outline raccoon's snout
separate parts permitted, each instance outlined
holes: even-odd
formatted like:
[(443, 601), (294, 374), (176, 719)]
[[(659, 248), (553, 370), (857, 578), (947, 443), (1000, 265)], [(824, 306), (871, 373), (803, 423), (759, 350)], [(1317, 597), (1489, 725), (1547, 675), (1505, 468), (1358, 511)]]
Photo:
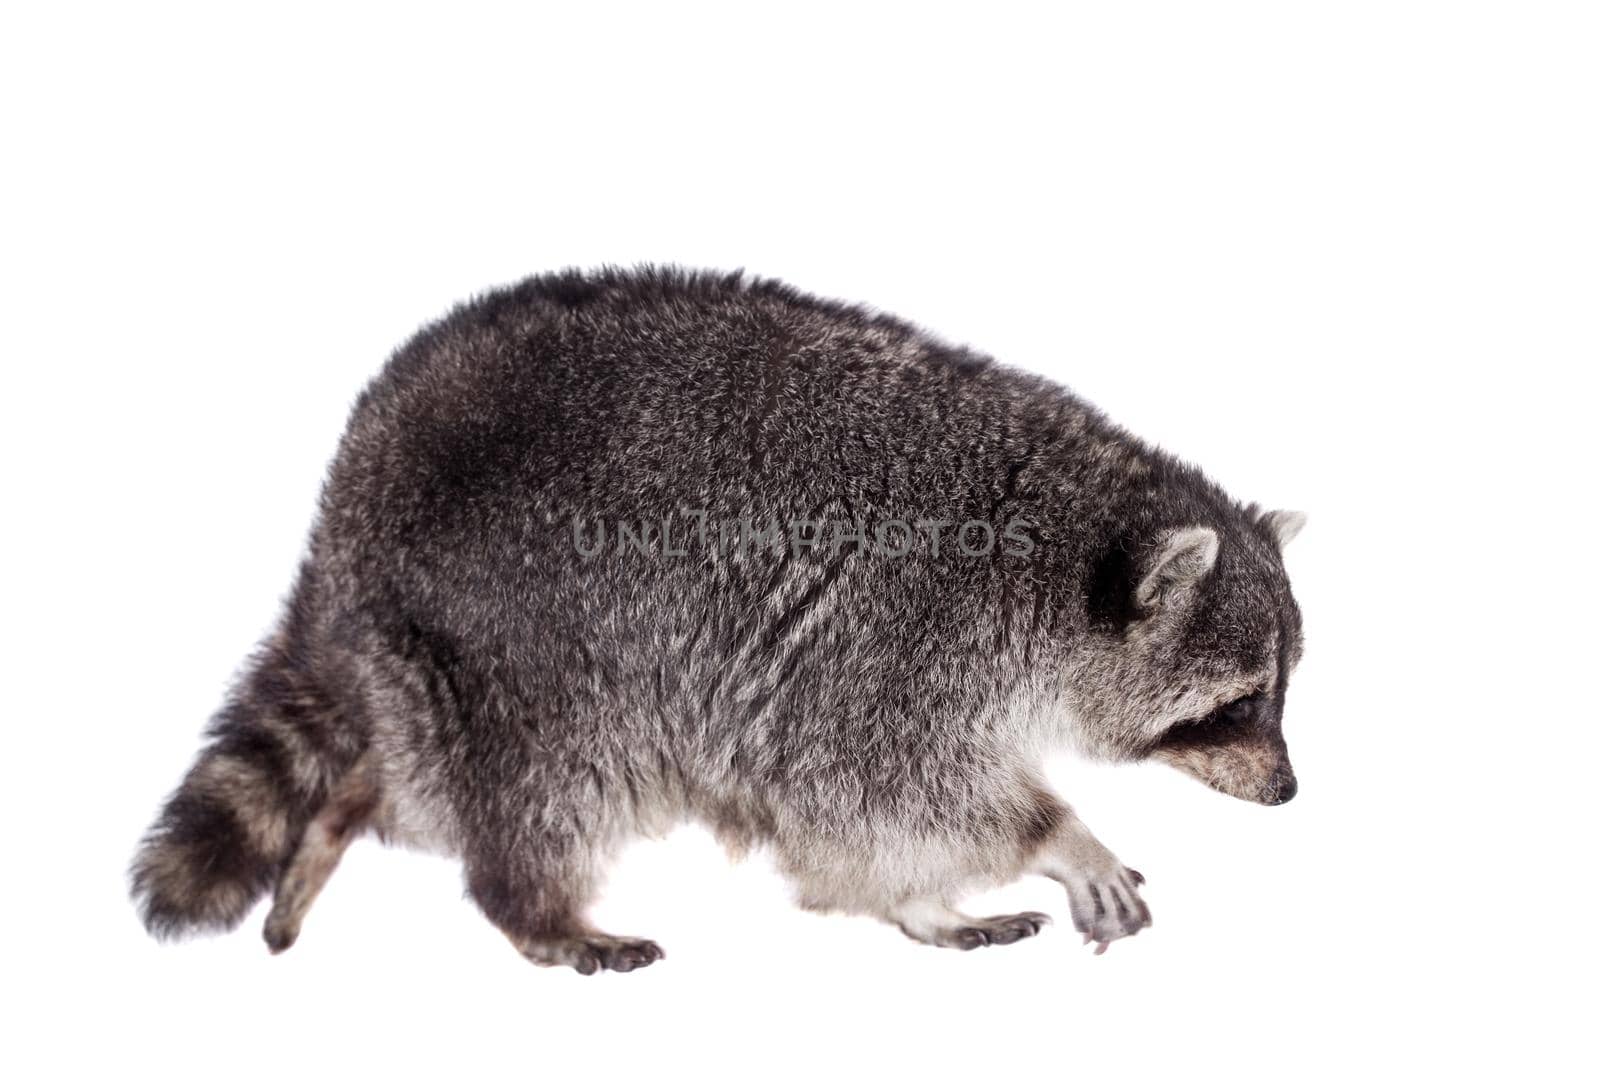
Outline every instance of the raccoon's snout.
[(1150, 755), (1196, 778), (1214, 790), (1239, 799), (1268, 806), (1283, 805), (1298, 793), (1298, 782), (1282, 741), (1274, 730), (1271, 736), (1256, 735), (1223, 739), (1196, 735), (1192, 726), (1183, 726), (1172, 732)]
[(1293, 799), (1299, 790), (1297, 780), (1291, 771), (1274, 779), (1269, 793), (1263, 798), (1262, 803), (1271, 806), (1281, 805)]

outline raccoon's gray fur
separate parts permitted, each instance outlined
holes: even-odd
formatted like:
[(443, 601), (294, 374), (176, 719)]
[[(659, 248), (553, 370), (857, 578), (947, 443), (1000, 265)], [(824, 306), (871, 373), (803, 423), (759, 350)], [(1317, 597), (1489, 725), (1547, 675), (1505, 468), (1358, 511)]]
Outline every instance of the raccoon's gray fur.
[[(265, 937), (285, 949), (348, 840), (364, 831), (461, 857), (470, 898), (534, 962), (629, 971), (661, 957), (655, 944), (595, 931), (584, 916), (609, 857), (631, 839), (691, 818), (710, 824), (731, 847), (767, 846), (810, 907), (880, 915), (920, 941), (966, 948), (1035, 934), (1044, 915), (969, 918), (954, 909), (961, 895), (1035, 871), (1062, 882), (1076, 927), (1101, 947), (1149, 924), (1136, 873), (1124, 867), (1042, 783), (1040, 758), (1064, 744), (1110, 760), (1163, 759), (1229, 794), (1271, 805), (1296, 791), (1280, 730), (1285, 687), (1301, 648), (1300, 620), (1280, 555), (1300, 516), (1242, 507), (1190, 467), (1134, 439), (1063, 388), (937, 341), (896, 319), (739, 276), (645, 269), (541, 276), (465, 304), (402, 347), (355, 405), (285, 617), (212, 725), (208, 745), (149, 833), (133, 865), (132, 886), (146, 923), (158, 936), (235, 925), (265, 891), (277, 888)], [(898, 552), (859, 534), (896, 527)], [(743, 537), (777, 523), (803, 536)]]

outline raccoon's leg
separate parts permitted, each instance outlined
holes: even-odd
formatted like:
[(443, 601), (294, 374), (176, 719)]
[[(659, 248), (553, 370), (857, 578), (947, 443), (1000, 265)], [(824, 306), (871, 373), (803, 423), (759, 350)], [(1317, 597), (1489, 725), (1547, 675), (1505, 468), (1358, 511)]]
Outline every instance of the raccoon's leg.
[(1096, 954), (1103, 953), (1111, 941), (1133, 935), (1151, 924), (1150, 912), (1137, 891), (1145, 878), (1138, 872), (1124, 866), (1070, 810), (1056, 802), (1050, 832), (1036, 852), (1028, 870), (1059, 882), (1066, 890), (1074, 926), (1084, 935), (1084, 943), (1096, 942)]
[[(613, 777), (624, 773), (590, 748), (572, 749), (551, 729), (545, 748), (529, 751), (528, 762), (472, 756), (476, 779), (471, 794), (464, 794), (457, 810), (469, 895), (523, 956), (541, 966), (569, 966), (586, 976), (604, 970), (626, 972), (645, 967), (665, 957), (660, 947), (646, 938), (613, 936), (595, 929), (584, 916), (597, 890), (602, 868), (633, 829), (631, 806), (622, 799), (627, 790)], [(502, 756), (526, 744), (508, 736), (497, 745)]]
[(263, 930), (264, 939), (272, 953), (282, 952), (295, 942), (305, 915), (337, 865), (349, 843), (368, 826), (378, 803), (379, 789), (369, 756), (363, 756), (336, 785), (328, 800), (308, 825), (296, 852), (280, 876), (272, 907)]
[(929, 795), (924, 791), (902, 799), (896, 810), (869, 814), (864, 820), (825, 836), (788, 832), (773, 842), (781, 867), (799, 883), (802, 907), (873, 915), (898, 927), (909, 938), (932, 945), (962, 949), (1009, 944), (1038, 934), (1051, 918), (1037, 911), (974, 918), (952, 906), (965, 893), (1010, 882), (1025, 872), (1039, 848), (1057, 830), (1056, 802), (1036, 786), (1018, 787), (1015, 775), (1007, 774), (972, 783), (958, 795)]
[(1009, 944), (1037, 934), (1051, 921), (1049, 916), (1038, 912), (978, 918), (965, 915), (953, 909), (942, 901), (930, 898), (910, 898), (891, 907), (884, 917), (899, 927), (908, 937), (932, 945), (968, 950), (984, 946)]
[[(1121, 864), (1065, 805), (1037, 784), (1027, 792), (993, 808), (977, 824), (987, 828), (983, 834), (974, 833), (965, 846), (953, 840), (951, 846), (967, 855), (952, 868), (950, 884), (963, 884), (962, 871), (983, 873), (995, 885), (1023, 873), (1038, 873), (1064, 885), (1073, 921), (1087, 943), (1095, 942), (1100, 953), (1115, 939), (1131, 936), (1150, 924), (1150, 913), (1137, 891), (1144, 877)], [(1037, 913), (974, 920), (948, 907), (945, 896), (913, 891), (879, 912), (914, 939), (938, 945), (963, 948), (1009, 943), (1038, 932), (1045, 918)]]
[(645, 967), (665, 957), (658, 944), (644, 938), (612, 936), (594, 929), (582, 918), (591, 894), (593, 858), (585, 853), (580, 843), (545, 832), (534, 842), (522, 841), (505, 852), (505, 841), (489, 848), (475, 848), (468, 862), (468, 886), (470, 895), (523, 956), (540, 966), (569, 966), (585, 976), (605, 970), (626, 972)]
[(613, 712), (582, 707), (571, 696), (535, 704), (524, 689), (510, 690), (436, 634), (412, 653), (403, 668), (421, 680), (411, 688), (438, 706), (422, 705), (423, 729), (438, 739), (422, 769), (446, 807), (450, 848), (464, 861), (467, 894), (522, 955), (538, 965), (568, 965), (582, 974), (640, 969), (665, 957), (659, 946), (645, 938), (613, 936), (595, 929), (584, 916), (597, 888), (601, 869), (620, 844), (637, 831), (637, 808), (647, 790), (634, 779), (637, 772), (615, 748), (601, 748), (593, 724), (606, 721)]

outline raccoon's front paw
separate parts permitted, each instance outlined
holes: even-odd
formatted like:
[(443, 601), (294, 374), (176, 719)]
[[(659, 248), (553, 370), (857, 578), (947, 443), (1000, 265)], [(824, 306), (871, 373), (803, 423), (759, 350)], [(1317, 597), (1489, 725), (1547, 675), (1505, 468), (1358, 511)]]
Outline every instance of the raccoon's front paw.
[(992, 945), (1005, 945), (1036, 935), (1051, 921), (1049, 916), (1037, 911), (971, 920), (961, 925), (940, 930), (933, 942), (939, 945), (967, 950)]
[(1075, 927), (1084, 935), (1084, 943), (1096, 943), (1096, 955), (1103, 953), (1113, 940), (1134, 935), (1151, 924), (1151, 914), (1136, 889), (1146, 880), (1138, 871), (1115, 864), (1102, 871), (1069, 874), (1060, 879), (1068, 894), (1070, 910)]
[(956, 911), (939, 900), (927, 898), (911, 898), (901, 901), (881, 915), (909, 937), (926, 944), (968, 950), (985, 946), (1010, 944), (1038, 934), (1051, 920), (1047, 915), (1035, 912), (977, 918)]

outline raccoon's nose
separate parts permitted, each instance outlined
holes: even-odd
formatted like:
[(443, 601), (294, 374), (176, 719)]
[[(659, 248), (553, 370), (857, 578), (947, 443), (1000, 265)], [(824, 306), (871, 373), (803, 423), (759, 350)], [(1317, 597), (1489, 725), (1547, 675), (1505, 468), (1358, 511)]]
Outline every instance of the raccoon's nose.
[(1293, 799), (1298, 790), (1297, 778), (1291, 777), (1279, 782), (1274, 797), (1268, 801), (1269, 805), (1281, 805)]

